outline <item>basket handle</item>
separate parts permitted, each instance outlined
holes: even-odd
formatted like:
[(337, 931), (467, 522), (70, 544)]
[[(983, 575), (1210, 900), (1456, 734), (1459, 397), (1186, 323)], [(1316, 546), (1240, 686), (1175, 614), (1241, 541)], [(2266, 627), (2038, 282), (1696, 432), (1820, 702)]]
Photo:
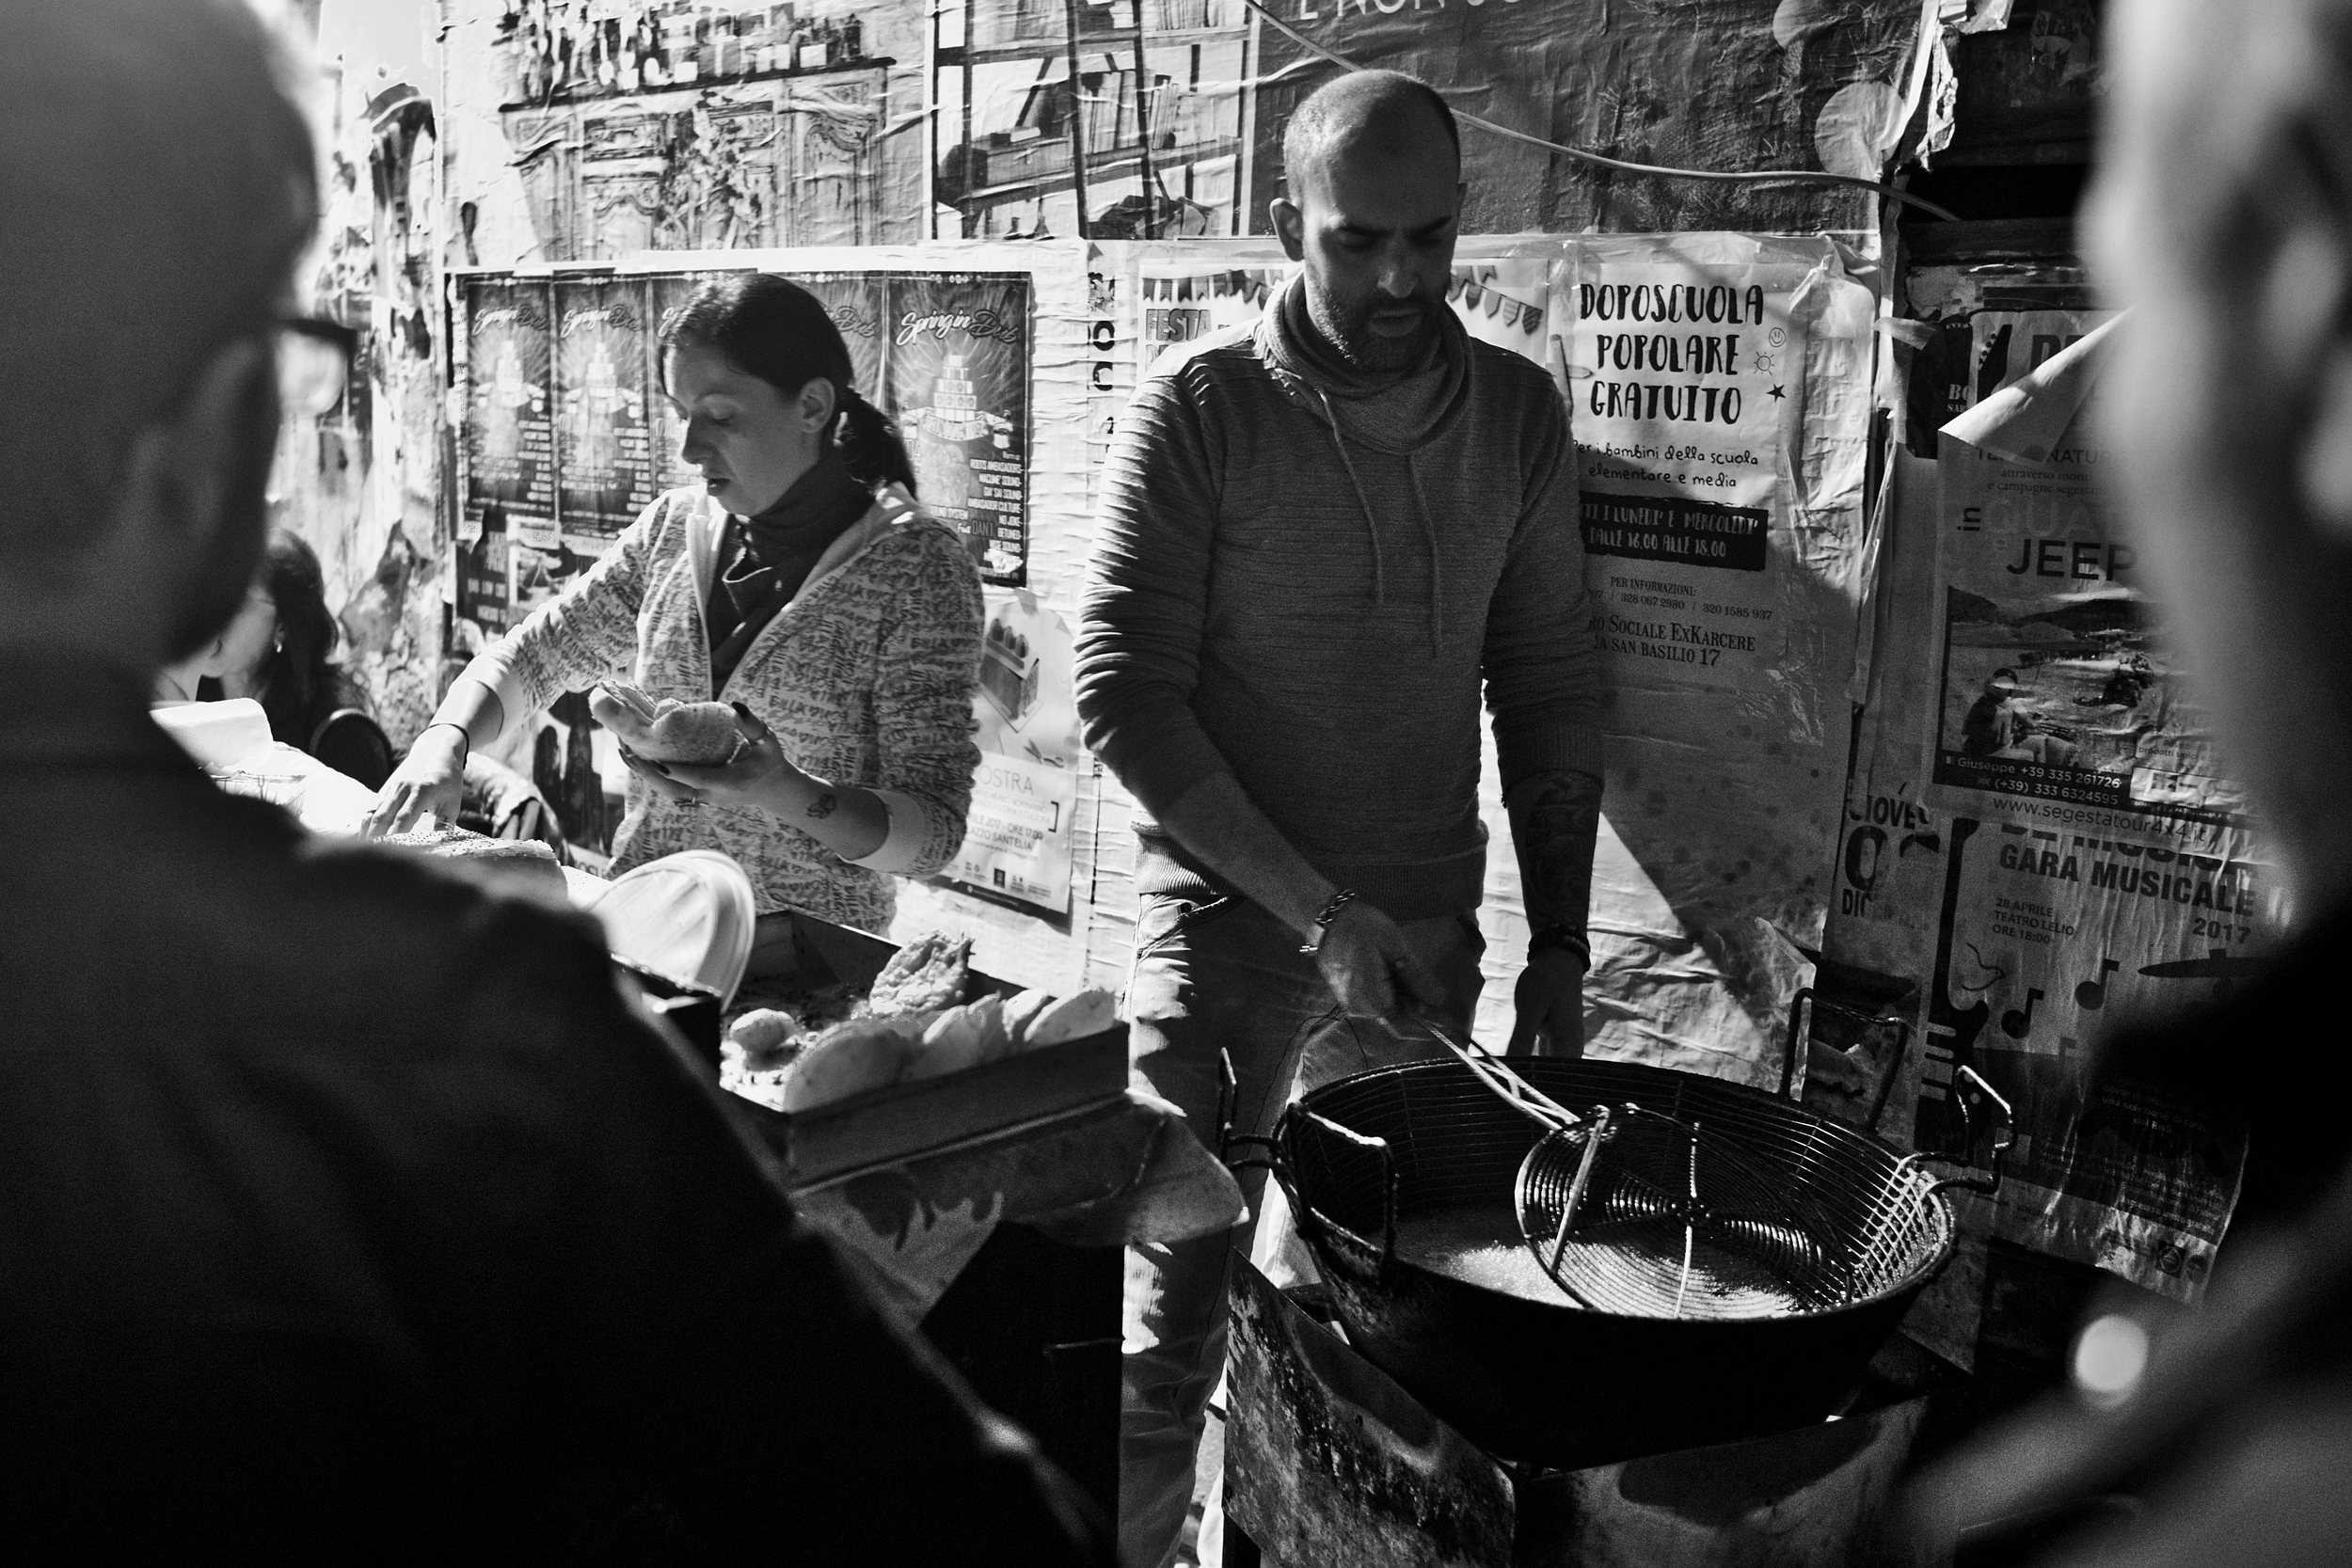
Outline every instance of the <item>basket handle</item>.
[(1799, 989), (1791, 1002), (1778, 1092), (1780, 1097), (1802, 1102), (1802, 1090), (1797, 1082), (1797, 1069), (1801, 1052), (1805, 1050), (1810, 1032), (1806, 1009), (1814, 995), (1814, 988), (1807, 986)]
[(1975, 1105), (1987, 1101), (1999, 1111), (1987, 1176), (1957, 1175), (1933, 1182), (1930, 1193), (1954, 1189), (1992, 1196), (1997, 1193), (2002, 1182), (2005, 1156), (2014, 1141), (2014, 1109), (1973, 1067), (1960, 1066), (1954, 1073), (1952, 1094), (1961, 1110), (1967, 1145), (1967, 1157), (1963, 1161), (1963, 1169), (1970, 1168), (1979, 1137)]
[(1224, 1159), (1226, 1148), (1235, 1142), (1269, 1142), (1262, 1138), (1235, 1138), (1232, 1132), (1233, 1112), (1238, 1099), (1238, 1079), (1229, 1050), (1220, 1046), (1217, 1055), (1219, 1077), (1217, 1110), (1217, 1152), (1220, 1159)]
[[(1226, 1161), (1229, 1170), (1264, 1169), (1281, 1186), (1297, 1226), (1311, 1239), (1333, 1244), (1332, 1231), (1368, 1251), (1370, 1245), (1335, 1223), (1327, 1221), (1302, 1197), (1288, 1164), (1281, 1154), (1279, 1130), (1276, 1137), (1241, 1134), (1228, 1140), (1229, 1144), (1263, 1146), (1265, 1154)], [(1394, 1258), (1400, 1182), (1392, 1150), (1386, 1139), (1358, 1132), (1295, 1102), (1284, 1114), (1284, 1122), (1296, 1116), (1313, 1121), (1320, 1129), (1356, 1147), (1377, 1153), (1382, 1166), (1383, 1228), (1378, 1266), (1384, 1273)]]
[[(1810, 1009), (1817, 1000), (1814, 987), (1802, 987), (1792, 998), (1780, 1084), (1780, 1095), (1801, 1104), (1804, 1098), (1797, 1070), (1801, 1060), (1808, 1062), (1814, 1019)], [(1897, 1013), (1883, 1011), (1872, 1022), (1879, 1026), (1893, 1025), (1896, 1045), (1890, 1059), (1878, 1070), (1868, 1117), (1860, 1125), (1876, 1132), (1911, 1042), (1912, 1022)]]

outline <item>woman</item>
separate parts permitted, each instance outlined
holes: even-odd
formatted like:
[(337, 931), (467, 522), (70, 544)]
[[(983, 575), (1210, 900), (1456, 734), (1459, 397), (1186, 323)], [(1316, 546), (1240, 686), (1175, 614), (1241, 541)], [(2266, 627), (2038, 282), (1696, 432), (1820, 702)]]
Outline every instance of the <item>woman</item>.
[[(885, 928), (894, 906), (889, 874), (924, 875), (945, 866), (961, 842), (977, 760), (972, 705), (983, 616), (977, 573), (959, 535), (914, 507), (909, 459), (889, 421), (853, 388), (848, 349), (820, 303), (785, 278), (751, 274), (707, 284), (661, 325), (662, 387), (687, 423), (682, 453), (705, 483), (662, 495), (572, 587), (469, 664), (382, 795), (371, 829), (402, 832), (427, 810), (452, 815), (467, 753), (564, 693), (625, 679), (657, 699), (732, 702), (747, 744), (723, 768), (656, 767), (631, 756), (628, 810), (614, 841), (615, 871), (691, 847), (720, 848), (750, 874), (762, 916), (793, 909), (866, 930)], [(616, 710), (598, 693), (591, 709), (608, 721)]]
[(203, 659), (187, 667), (201, 673), (194, 693), (199, 700), (250, 698), (262, 705), (276, 740), (295, 747), (373, 790), (383, 785), (393, 769), (392, 752), (384, 733), (366, 713), (362, 697), (343, 671), (329, 661), (341, 630), (326, 604), (322, 568), (308, 544), (282, 527), (272, 531), (262, 565), (241, 609)]

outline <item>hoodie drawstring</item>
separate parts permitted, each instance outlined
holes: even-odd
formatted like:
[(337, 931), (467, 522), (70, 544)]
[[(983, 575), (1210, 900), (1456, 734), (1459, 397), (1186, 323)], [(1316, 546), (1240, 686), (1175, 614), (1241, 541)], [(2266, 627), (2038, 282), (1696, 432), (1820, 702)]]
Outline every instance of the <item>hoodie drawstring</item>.
[[(1320, 386), (1313, 388), (1325, 409), (1333, 444), (1358, 498), (1365, 522), (1374, 562), (1374, 605), (1385, 606), (1385, 565), (1376, 519), (1361, 480), (1348, 451), (1336, 411), (1327, 393)], [(1429, 614), (1433, 656), (1443, 650), (1441, 598), (1442, 581), (1440, 555), (1432, 515), (1410, 452), (1406, 452), (1405, 459), (1422, 534), (1430, 551), (1431, 581)]]
[(1433, 657), (1443, 650), (1441, 559), (1432, 515), (1411, 454), (1407, 451), (1406, 458), (1407, 472), (1415, 499), (1422, 532), (1430, 552), (1431, 585), (1430, 601), (1430, 629)]
[(1385, 606), (1385, 577), (1384, 559), (1375, 518), (1360, 478), (1346, 450), (1336, 411), (1327, 393), (1318, 385), (1314, 388), (1325, 408), (1333, 443), (1357, 496), (1365, 521), (1373, 558), (1375, 579), (1374, 602), (1375, 606)]

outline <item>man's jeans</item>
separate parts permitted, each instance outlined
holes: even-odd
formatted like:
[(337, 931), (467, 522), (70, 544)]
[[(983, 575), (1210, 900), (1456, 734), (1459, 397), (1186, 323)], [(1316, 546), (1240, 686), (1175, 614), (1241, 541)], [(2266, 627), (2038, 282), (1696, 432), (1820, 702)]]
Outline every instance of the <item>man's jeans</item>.
[[(1401, 1039), (1375, 1022), (1347, 1019), (1295, 934), (1253, 903), (1237, 897), (1189, 899), (1147, 896), (1140, 911), (1128, 1002), (1133, 1068), (1153, 1091), (1182, 1108), (1200, 1140), (1215, 1148), (1219, 1134), (1220, 1050), (1230, 1055), (1238, 1085), (1231, 1107), (1232, 1134), (1265, 1134), (1295, 1093), (1349, 1074), (1443, 1052), (1424, 1037)], [(1205, 1404), (1222, 1371), (1226, 1347), (1226, 1293), (1231, 1249), (1250, 1245), (1265, 1182), (1263, 1171), (1239, 1172), (1250, 1216), (1231, 1232), (1127, 1252), (1119, 1530), (1122, 1568), (1160, 1568), (1173, 1559), (1193, 1489), (1195, 1449), (1203, 1428)], [(1471, 913), (1406, 923), (1402, 927), (1414, 953), (1447, 990), (1442, 1013), (1467, 1031), (1480, 989), (1483, 942)]]

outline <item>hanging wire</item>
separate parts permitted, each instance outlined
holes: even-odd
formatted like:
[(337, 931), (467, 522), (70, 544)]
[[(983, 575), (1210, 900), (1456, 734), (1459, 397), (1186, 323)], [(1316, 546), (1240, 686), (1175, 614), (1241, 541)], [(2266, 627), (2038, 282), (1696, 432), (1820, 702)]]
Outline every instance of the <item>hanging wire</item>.
[[(1871, 191), (1897, 202), (1912, 206), (1946, 221), (1959, 221), (1956, 213), (1883, 182), (1823, 171), (1782, 170), (1742, 171), (1710, 171), (1631, 163), (1544, 138), (1455, 109), (1456, 120), (1488, 133), (1549, 150), (1589, 165), (1637, 175), (1723, 183), (1808, 183), (1842, 185)], [(1273, 13), (1261, 0), (1241, 0), (1269, 24), (1308, 52), (1349, 71), (1367, 69), (1303, 35)]]

